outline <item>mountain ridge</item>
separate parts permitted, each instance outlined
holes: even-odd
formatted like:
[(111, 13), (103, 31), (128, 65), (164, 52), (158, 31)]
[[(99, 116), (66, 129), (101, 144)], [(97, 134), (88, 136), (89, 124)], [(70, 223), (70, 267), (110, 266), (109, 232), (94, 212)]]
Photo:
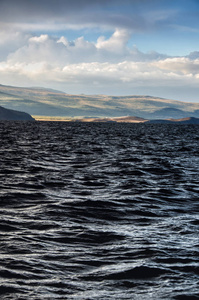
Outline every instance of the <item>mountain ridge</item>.
[(55, 90), (43, 88), (28, 88), (0, 85), (0, 104), (5, 108), (14, 110), (25, 111), (36, 118), (37, 116), (64, 117), (68, 117), (72, 118), (77, 117), (83, 118), (88, 117), (112, 118), (126, 116), (135, 116), (146, 119), (166, 119), (173, 118), (177, 119), (185, 117), (199, 117), (199, 103), (187, 102), (156, 97), (145, 95), (119, 96), (97, 95), (73, 95)]

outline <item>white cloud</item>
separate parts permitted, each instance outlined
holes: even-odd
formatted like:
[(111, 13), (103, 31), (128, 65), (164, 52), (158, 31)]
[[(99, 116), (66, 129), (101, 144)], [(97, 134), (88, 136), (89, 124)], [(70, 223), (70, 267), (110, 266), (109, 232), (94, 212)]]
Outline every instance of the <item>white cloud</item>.
[(38, 37), (38, 36), (31, 37), (29, 40), (29, 42), (38, 43), (45, 43), (49, 38), (47, 34), (43, 34)]
[(9, 54), (7, 58), (7, 61), (11, 64), (20, 63), (24, 64), (25, 63), (27, 64), (32, 63), (45, 62), (49, 63), (53, 65), (59, 65), (62, 59), (64, 59), (65, 54), (65, 49), (64, 45), (60, 43), (58, 44), (56, 39), (51, 38), (47, 35), (42, 35), (38, 37), (37, 36), (29, 38), (26, 44), (18, 49), (14, 52)]
[(115, 52), (119, 54), (124, 54), (125, 49), (126, 51), (126, 46), (130, 36), (129, 32), (126, 30), (121, 30), (117, 29), (109, 39), (107, 40), (102, 36), (98, 38), (96, 46), (98, 50), (99, 48), (101, 51), (101, 49), (112, 52)]
[(0, 61), (3, 60), (5, 60), (9, 53), (14, 52), (21, 47), (27, 44), (28, 41), (31, 35), (29, 34), (18, 32), (20, 31), (13, 30), (9, 28), (1, 28), (1, 24), (0, 27)]
[(166, 87), (170, 89), (176, 89), (180, 90), (183, 87), (198, 89), (199, 83), (199, 63), (198, 52), (186, 57), (167, 57), (156, 52), (146, 53), (141, 52), (135, 45), (132, 49), (128, 47), (129, 32), (117, 29), (109, 39), (99, 37), (96, 43), (85, 40), (84, 37), (80, 37), (73, 41), (69, 41), (66, 37), (57, 38), (47, 35), (33, 36), (21, 35), (18, 49), (15, 39), (13, 42), (13, 47), (14, 51), (8, 55), (8, 57), (0, 62), (0, 81), (2, 84), (25, 85), (33, 86), (34, 85), (50, 86), (75, 93), (103, 93), (107, 92), (111, 94), (118, 93), (132, 94), (134, 90), (139, 88), (141, 93), (146, 90), (151, 91)]
[(42, 81), (44, 83), (52, 80), (56, 86), (56, 82), (62, 82), (63, 84), (70, 84), (75, 82), (79, 84), (86, 84), (91, 85), (97, 82), (101, 85), (118, 84), (122, 85), (130, 82), (132, 86), (144, 86), (168, 85), (174, 86), (177, 84), (189, 84), (191, 80), (198, 84), (198, 76), (181, 74), (167, 70), (166, 72), (152, 63), (134, 62), (125, 61), (120, 63), (105, 63), (95, 62), (87, 63), (69, 64), (63, 67), (56, 66), (46, 62), (22, 63), (18, 63), (12, 64), (9, 62), (0, 64), (1, 77), (5, 74), (12, 76), (26, 77), (30, 79), (38, 82)]
[(163, 70), (168, 70), (176, 73), (180, 73), (186, 75), (191, 74), (189, 75), (194, 75), (199, 74), (199, 59), (192, 60), (186, 57), (179, 57), (175, 58), (168, 58), (164, 60), (154, 63), (155, 66)]
[(165, 58), (165, 56), (155, 52), (145, 53), (141, 52), (134, 46), (131, 50), (127, 45), (130, 35), (129, 31), (117, 29), (110, 38), (106, 39), (102, 36), (98, 38), (96, 43), (85, 40), (84, 37), (80, 37), (70, 42), (66, 37), (62, 36), (61, 38), (53, 38), (45, 34), (38, 36), (30, 36), (26, 37), (21, 45), (17, 49), (15, 44), (15, 50), (9, 54), (7, 58), (10, 63), (22, 63), (45, 62), (62, 67), (63, 67), (67, 64), (72, 64), (92, 62), (105, 62), (118, 63), (126, 60), (131, 61), (147, 61), (156, 60), (161, 58)]
[(16, 50), (8, 55), (8, 61), (13, 63), (26, 62), (26, 63), (33, 62), (45, 62), (50, 63), (53, 65), (64, 66), (71, 63), (91, 62), (95, 61), (106, 62), (108, 61), (117, 62), (124, 59), (128, 56), (132, 56), (131, 52), (126, 45), (128, 41), (129, 35), (127, 31), (121, 30), (116, 30), (110, 38), (106, 40), (102, 36), (98, 39), (96, 44), (93, 42), (86, 41), (84, 37), (80, 37), (70, 43), (63, 35), (61, 38), (52, 38), (47, 35), (33, 36), (28, 39), (26, 44)]

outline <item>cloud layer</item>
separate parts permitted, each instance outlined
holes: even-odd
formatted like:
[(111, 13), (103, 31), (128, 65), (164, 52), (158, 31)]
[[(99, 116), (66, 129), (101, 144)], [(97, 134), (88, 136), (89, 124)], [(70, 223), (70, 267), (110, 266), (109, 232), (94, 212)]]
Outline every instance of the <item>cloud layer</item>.
[(1, 48), (1, 56), (5, 58), (0, 63), (0, 81), (4, 83), (11, 78), (15, 79), (13, 83), (23, 85), (39, 85), (48, 86), (52, 85), (61, 88), (66, 91), (74, 93), (91, 93), (95, 91), (99, 93), (107, 92), (112, 94), (121, 92), (132, 93), (139, 88), (141, 93), (143, 89), (153, 90), (157, 87), (162, 87), (169, 86), (174, 89), (183, 86), (189, 88), (197, 88), (199, 85), (199, 52), (192, 53), (186, 57), (170, 57), (156, 52), (144, 53), (140, 51), (135, 47), (128, 47), (128, 41), (130, 37), (130, 33), (126, 30), (122, 29), (118, 29), (107, 39), (100, 35), (96, 42), (90, 42), (80, 37), (71, 42), (64, 36), (57, 38), (44, 34), (37, 36), (31, 35), (13, 34), (12, 44), (5, 34), (3, 44), (5, 48), (10, 47), (14, 50), (5, 57), (6, 49)]
[[(71, 29), (93, 28), (114, 30), (116, 27), (126, 29), (132, 32), (144, 32), (152, 30), (160, 31), (164, 28), (177, 25), (182, 26), (183, 24), (180, 18), (180, 10), (175, 7), (183, 7), (182, 0), (176, 0), (174, 4), (172, 0), (138, 0), (109, 0), (72, 0), (74, 1), (58, 0), (0, 0), (0, 27), (7, 26), (17, 28), (24, 31), (40, 31), (44, 30), (49, 31), (55, 31)], [(198, 24), (197, 17), (191, 14), (191, 18)], [(189, 5), (193, 4), (195, 0), (190, 0)], [(189, 12), (186, 12), (186, 19), (189, 15)]]
[[(71, 1), (59, 0), (0, 0), (0, 83), (24, 86), (41, 86), (57, 88), (70, 93), (147, 94), (151, 94), (164, 97), (176, 98), (180, 100), (198, 100), (199, 90), (199, 53), (197, 49), (197, 43), (195, 48), (184, 42), (188, 38), (192, 43), (196, 43), (195, 36), (199, 27), (199, 23), (196, 9), (199, 2), (193, 0), (189, 0), (189, 6), (185, 0), (150, 0), (126, 0), (122, 1), (116, 0), (75, 0)], [(186, 45), (193, 52), (182, 55), (164, 54), (168, 51), (158, 51), (141, 50), (135, 45), (134, 40), (138, 36), (144, 46), (142, 49), (156, 49), (148, 46), (153, 44), (158, 47), (162, 44), (165, 49), (184, 48), (179, 45)], [(72, 38), (70, 31), (74, 34)]]

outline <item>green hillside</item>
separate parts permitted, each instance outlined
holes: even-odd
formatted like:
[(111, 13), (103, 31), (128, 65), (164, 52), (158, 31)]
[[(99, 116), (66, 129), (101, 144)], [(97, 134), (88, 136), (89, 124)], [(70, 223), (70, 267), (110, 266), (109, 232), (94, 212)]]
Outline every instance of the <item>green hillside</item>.
[(199, 117), (199, 103), (192, 103), (159, 98), (150, 96), (117, 96), (95, 95), (72, 95), (50, 89), (38, 88), (24, 88), (0, 85), (0, 105), (6, 108), (23, 111), (35, 116), (49, 116), (54, 117), (58, 116), (63, 117), (109, 117), (134, 116), (148, 119), (153, 118), (180, 118), (188, 116), (191, 117)]

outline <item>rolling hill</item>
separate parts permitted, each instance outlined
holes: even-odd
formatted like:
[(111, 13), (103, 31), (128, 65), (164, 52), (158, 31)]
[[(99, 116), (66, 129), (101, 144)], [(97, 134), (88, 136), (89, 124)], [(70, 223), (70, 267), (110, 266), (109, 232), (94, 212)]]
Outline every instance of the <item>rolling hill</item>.
[(54, 118), (59, 117), (67, 118), (80, 117), (91, 117), (110, 118), (126, 116), (134, 116), (146, 119), (165, 119), (172, 118), (176, 119), (188, 117), (199, 117), (199, 103), (194, 103), (178, 101), (149, 96), (117, 96), (95, 95), (73, 95), (50, 89), (40, 88), (26, 88), (0, 85), (0, 105), (6, 108), (14, 110), (24, 111), (36, 117), (36, 119), (49, 116)]

